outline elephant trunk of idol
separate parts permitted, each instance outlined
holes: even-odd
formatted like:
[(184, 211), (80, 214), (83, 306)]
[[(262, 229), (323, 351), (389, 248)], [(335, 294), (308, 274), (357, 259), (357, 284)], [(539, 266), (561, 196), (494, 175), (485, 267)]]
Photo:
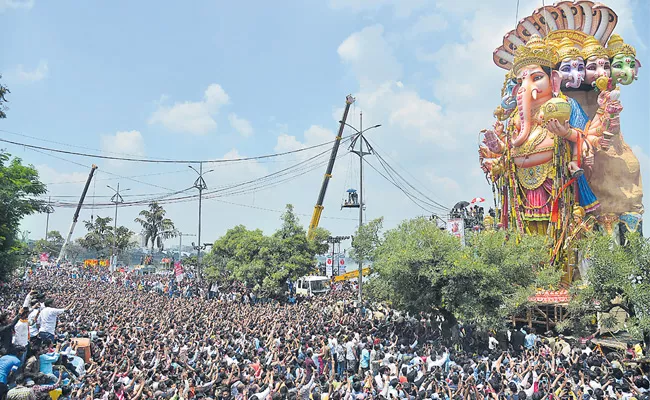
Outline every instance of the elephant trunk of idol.
[(518, 147), (525, 143), (530, 133), (532, 126), (532, 102), (537, 99), (538, 92), (536, 88), (529, 90), (522, 86), (517, 93), (517, 103), (519, 111), (520, 123), (521, 125), (519, 134), (514, 138), (513, 143), (514, 147)]
[(627, 68), (623, 70), (622, 70), (617, 73), (617, 81), (623, 85), (628, 85), (632, 83), (635, 79), (636, 77), (636, 70), (631, 68)]
[(583, 78), (578, 70), (572, 70), (572, 71), (564, 77), (567, 79), (566, 86), (568, 88), (574, 88), (576, 89), (580, 87), (582, 83)]

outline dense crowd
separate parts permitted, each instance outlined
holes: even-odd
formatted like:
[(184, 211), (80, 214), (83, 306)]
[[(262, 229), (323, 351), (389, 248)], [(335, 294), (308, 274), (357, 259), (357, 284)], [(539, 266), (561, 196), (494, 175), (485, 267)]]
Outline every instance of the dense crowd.
[[(242, 284), (227, 286), (171, 283), (170, 276), (129, 277), (123, 274), (44, 267), (26, 279), (1, 284), (0, 347), (0, 399), (174, 399), (266, 400), (439, 399), (650, 399), (649, 366), (639, 361), (641, 349), (623, 354), (604, 354), (589, 341), (574, 343), (563, 337), (542, 337), (521, 329), (490, 333), (424, 315), (411, 316), (380, 306), (359, 310), (351, 291), (340, 290), (293, 304), (260, 300)], [(86, 360), (77, 338), (88, 338), (91, 356)]]

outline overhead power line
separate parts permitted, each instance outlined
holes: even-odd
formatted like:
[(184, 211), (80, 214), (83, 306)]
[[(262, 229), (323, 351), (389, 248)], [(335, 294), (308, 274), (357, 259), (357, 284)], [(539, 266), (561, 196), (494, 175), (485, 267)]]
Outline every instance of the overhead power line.
[(16, 132), (0, 129), (0, 133), (1, 132), (17, 136), (35, 140), (64, 146), (72, 148), (76, 148), (80, 149), (93, 151), (122, 156), (139, 157), (140, 155), (136, 154), (122, 153), (109, 151), (105, 150), (101, 150), (89, 147), (52, 140), (38, 137)]
[[(403, 188), (416, 197), (422, 202), (432, 207), (447, 210), (449, 210), (449, 208), (434, 200), (433, 200), (423, 193), (416, 187), (409, 182), (393, 168), (377, 153), (377, 157), (380, 163), (388, 175)], [(396, 179), (394, 175), (400, 178), (410, 189), (406, 188)], [(418, 194), (411, 193), (411, 189), (415, 191)]]
[[(58, 153), (92, 158), (112, 160), (132, 162), (151, 163), (191, 164), (206, 163), (228, 163), (246, 161), (265, 159), (303, 152), (331, 144), (335, 141), (323, 143), (294, 150), (257, 156), (235, 158), (229, 159), (203, 160), (180, 160), (158, 159), (123, 157), (112, 156), (97, 154), (92, 154), (66, 150), (58, 149), (19, 142), (4, 139), (0, 139), (0, 142), (21, 146), (27, 148)], [(350, 137), (349, 135), (346, 139)]]
[(366, 160), (363, 161), (382, 177), (387, 181), (397, 188), (413, 202), (417, 206), (428, 213), (433, 213), (432, 210), (424, 206), (419, 202), (406, 190), (396, 182), (392, 179), (388, 177), (373, 165), (373, 164)]
[[(284, 168), (266, 175), (249, 180), (221, 186), (207, 192), (202, 196), (206, 199), (240, 195), (253, 193), (273, 187), (295, 179), (323, 166), (329, 160), (323, 160), (325, 154), (329, 152), (329, 148), (304, 160), (291, 166)], [(197, 194), (173, 197), (172, 196), (185, 192), (191, 188), (175, 191), (156, 198), (149, 198), (127, 201), (121, 204), (122, 207), (145, 205), (152, 201), (156, 201), (162, 204), (168, 204), (192, 201), (197, 198)], [(104, 203), (95, 203), (91, 205), (86, 205), (85, 208), (98, 209), (112, 207), (111, 203), (106, 202)], [(55, 201), (52, 205), (64, 208), (74, 207), (76, 203), (61, 201)], [(341, 154), (340, 157), (345, 156), (345, 154)], [(344, 142), (350, 139), (348, 137)]]
[[(427, 189), (427, 186), (424, 184), (415, 176), (407, 169), (400, 165), (399, 162), (392, 157), (390, 155), (388, 152), (384, 152), (384, 149), (379, 146), (373, 141), (369, 140), (375, 149), (378, 149), (382, 151), (385, 156), (378, 155), (380, 156), (378, 157), (384, 159), (384, 156), (391, 159), (394, 163), (408, 174), (415, 182), (419, 184), (422, 189)], [(426, 198), (430, 200), (431, 202), (439, 205), (446, 209), (450, 208), (438, 202), (438, 201), (431, 199), (428, 195), (423, 193), (418, 189), (409, 183), (403, 177), (402, 179), (408, 184), (421, 194)], [(391, 167), (392, 170), (396, 170), (395, 169)], [(433, 194), (430, 190), (429, 193)]]

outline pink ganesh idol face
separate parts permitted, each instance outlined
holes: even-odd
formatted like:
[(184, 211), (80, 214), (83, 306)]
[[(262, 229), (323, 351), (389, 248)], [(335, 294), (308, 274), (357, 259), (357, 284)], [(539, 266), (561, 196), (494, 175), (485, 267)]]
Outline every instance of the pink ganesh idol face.
[(595, 86), (596, 80), (600, 77), (611, 77), (611, 68), (609, 59), (602, 57), (594, 56), (587, 59), (585, 69), (586, 67), (585, 83), (588, 85)]
[(530, 133), (534, 121), (532, 121), (533, 114), (533, 110), (538, 108), (552, 98), (554, 93), (559, 93), (562, 79), (559, 72), (554, 70), (547, 74), (550, 69), (546, 70), (538, 65), (533, 65), (522, 68), (517, 74), (517, 86), (513, 89), (513, 93), (516, 93), (516, 100), (519, 111), (520, 123), (521, 128), (519, 133), (515, 138), (513, 142), (515, 146), (521, 145), (527, 138)]

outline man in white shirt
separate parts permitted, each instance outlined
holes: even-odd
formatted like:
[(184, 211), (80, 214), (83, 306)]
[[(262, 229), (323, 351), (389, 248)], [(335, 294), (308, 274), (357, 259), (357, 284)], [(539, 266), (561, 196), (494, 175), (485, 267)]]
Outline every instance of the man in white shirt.
[(26, 348), (29, 343), (30, 337), (28, 318), (29, 312), (29, 308), (23, 308), (20, 313), (19, 320), (14, 327), (14, 333), (12, 341), (13, 345), (18, 346), (24, 347)]
[(45, 307), (41, 311), (38, 317), (39, 331), (39, 338), (44, 341), (55, 342), (55, 334), (58, 315), (70, 309), (71, 305), (60, 309), (52, 307), (52, 299), (45, 300)]
[(489, 335), (488, 344), (489, 350), (493, 351), (493, 350), (497, 349), (497, 348), (499, 344), (497, 340), (491, 332)]
[(357, 358), (356, 345), (355, 340), (351, 337), (345, 345), (346, 352), (346, 356), (347, 370), (349, 371), (351, 370), (356, 372), (356, 362)]

